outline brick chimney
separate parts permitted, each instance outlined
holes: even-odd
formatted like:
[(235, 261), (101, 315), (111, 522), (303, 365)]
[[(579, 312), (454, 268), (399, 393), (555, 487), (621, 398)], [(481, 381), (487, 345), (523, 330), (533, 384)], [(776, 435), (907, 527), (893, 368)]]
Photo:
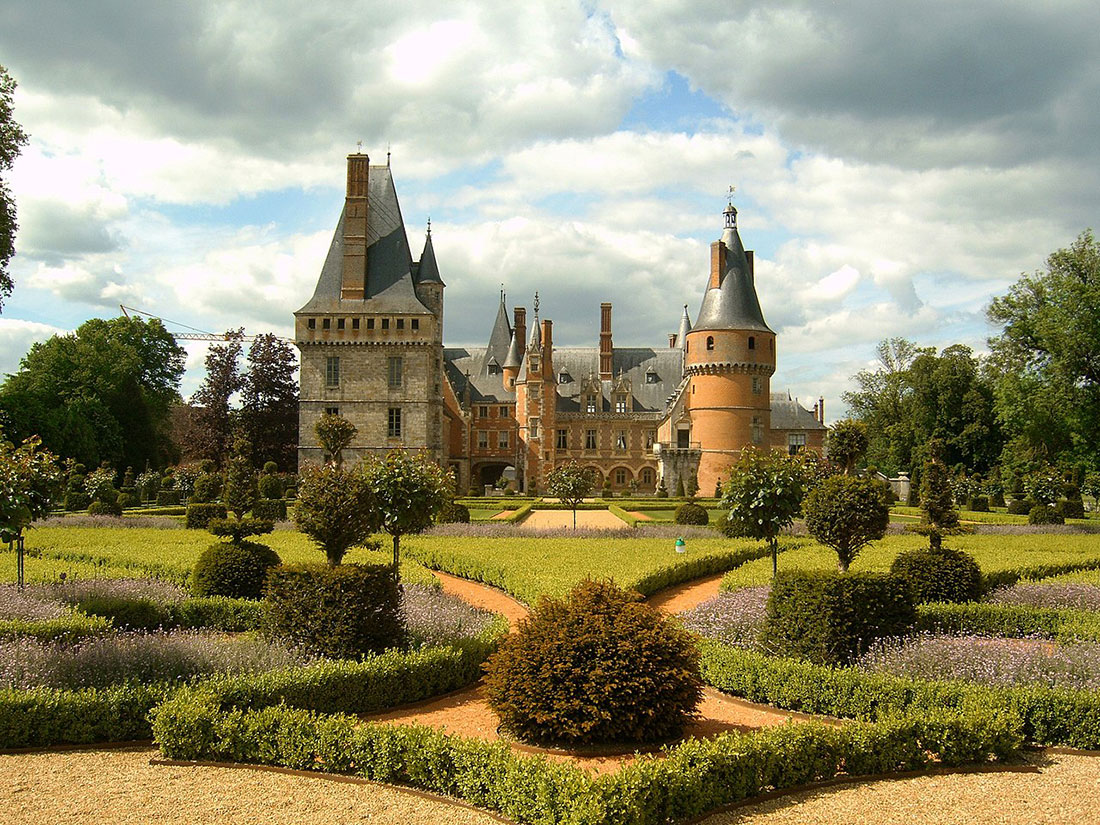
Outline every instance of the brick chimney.
[(343, 240), (344, 252), (340, 299), (362, 300), (366, 293), (367, 262), (366, 248), (368, 209), (369, 158), (366, 154), (358, 153), (347, 156), (347, 181)]
[(599, 344), (599, 376), (601, 381), (610, 381), (613, 376), (612, 370), (613, 354), (612, 331), (611, 321), (612, 303), (601, 303), (601, 326)]
[(820, 423), (824, 425), (825, 417), (825, 404), (823, 396), (820, 396), (818, 404), (816, 408), (818, 413)]
[(542, 342), (541, 340), (543, 374), (548, 377), (553, 377), (552, 357), (553, 353), (552, 330), (553, 321), (544, 319), (541, 323)]
[(725, 275), (727, 247), (723, 241), (719, 240), (711, 243), (711, 272), (708, 284), (708, 289), (719, 288)]
[(526, 311), (525, 307), (517, 306), (514, 309), (514, 317), (513, 328), (515, 338), (519, 345), (521, 353), (525, 350), (527, 342), (526, 317)]

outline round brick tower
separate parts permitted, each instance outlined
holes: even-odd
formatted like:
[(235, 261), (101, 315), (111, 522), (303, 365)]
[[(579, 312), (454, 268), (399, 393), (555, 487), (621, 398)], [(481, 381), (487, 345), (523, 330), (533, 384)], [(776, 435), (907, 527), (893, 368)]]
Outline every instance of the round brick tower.
[(737, 213), (731, 202), (724, 213), (725, 223), (722, 238), (711, 245), (711, 273), (698, 318), (687, 337), (684, 356), (685, 372), (690, 378), (686, 392), (691, 425), (690, 434), (691, 446), (701, 450), (698, 474), (699, 491), (708, 495), (718, 482), (726, 478), (729, 468), (746, 446), (767, 450), (770, 425), (770, 380), (776, 365), (775, 334), (764, 321), (754, 283), (752, 252), (744, 249), (737, 228)]

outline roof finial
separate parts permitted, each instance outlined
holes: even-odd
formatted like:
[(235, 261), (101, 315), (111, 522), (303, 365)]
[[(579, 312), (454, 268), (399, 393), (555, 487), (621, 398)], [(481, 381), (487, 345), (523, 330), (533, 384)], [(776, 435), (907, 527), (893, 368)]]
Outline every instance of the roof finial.
[(362, 140), (358, 140), (357, 143), (357, 153), (360, 154), (362, 153), (362, 144), (363, 144)]
[(727, 206), (724, 212), (724, 227), (730, 229), (736, 229), (736, 219), (737, 211), (733, 204), (733, 200), (736, 189), (735, 185), (730, 185), (728, 189), (727, 200)]
[(538, 291), (536, 291), (534, 297), (534, 314), (536, 317), (538, 316), (540, 304)]
[(390, 167), (391, 149), (391, 145), (388, 141), (387, 146), (387, 161), (386, 165), (388, 169)]
[(430, 214), (427, 219), (427, 234), (430, 238), (431, 234), (431, 221)]
[(505, 303), (505, 297), (506, 295), (504, 285), (505, 284), (501, 283), (500, 294), (500, 301), (503, 306)]

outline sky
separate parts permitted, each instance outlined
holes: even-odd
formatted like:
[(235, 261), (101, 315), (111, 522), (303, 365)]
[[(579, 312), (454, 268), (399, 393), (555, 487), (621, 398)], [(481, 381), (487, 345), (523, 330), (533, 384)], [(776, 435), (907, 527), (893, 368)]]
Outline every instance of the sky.
[[(755, 252), (756, 282), (766, 320), (779, 336), (774, 392), (788, 391), (809, 407), (822, 395), (830, 422), (844, 414), (841, 396), (858, 370), (874, 366), (877, 342), (900, 335), (925, 346), (986, 348), (985, 306), (1096, 222), (1100, 197), (1100, 6), (1094, 2), (810, 0), (561, 0), (557, 2), (313, 0), (151, 2), (147, 0), (6, 0), (0, 9), (0, 62), (18, 82), (14, 114), (31, 138), (7, 179), (19, 207), (13, 293), (0, 312), (0, 374), (13, 372), (30, 345), (94, 317), (114, 317), (122, 304), (165, 318), (171, 331), (230, 329), (293, 335), (293, 313), (311, 296), (342, 205), (345, 159), (360, 144), (376, 164), (389, 159), (411, 245), (418, 255), (429, 218), (445, 291), (445, 344), (485, 345), (503, 284), (509, 305), (531, 306), (536, 289), (559, 346), (597, 345), (600, 301), (612, 302), (617, 346), (663, 346), (685, 305), (697, 315), (731, 184), (743, 243)], [(188, 368), (180, 392), (189, 397), (202, 379), (205, 344), (188, 343)]]

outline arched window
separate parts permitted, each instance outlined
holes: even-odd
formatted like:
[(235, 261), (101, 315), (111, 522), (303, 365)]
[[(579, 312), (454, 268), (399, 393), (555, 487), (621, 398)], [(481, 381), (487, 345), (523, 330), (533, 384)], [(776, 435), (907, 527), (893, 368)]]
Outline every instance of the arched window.
[[(710, 351), (714, 350), (714, 340), (713, 336), (708, 336), (706, 340), (706, 350)], [(750, 346), (751, 349), (751, 343)]]
[(748, 350), (755, 350), (755, 336), (748, 336)]
[(647, 486), (652, 485), (654, 481), (653, 470), (647, 467), (642, 469), (640, 473), (640, 480), (641, 484)]

